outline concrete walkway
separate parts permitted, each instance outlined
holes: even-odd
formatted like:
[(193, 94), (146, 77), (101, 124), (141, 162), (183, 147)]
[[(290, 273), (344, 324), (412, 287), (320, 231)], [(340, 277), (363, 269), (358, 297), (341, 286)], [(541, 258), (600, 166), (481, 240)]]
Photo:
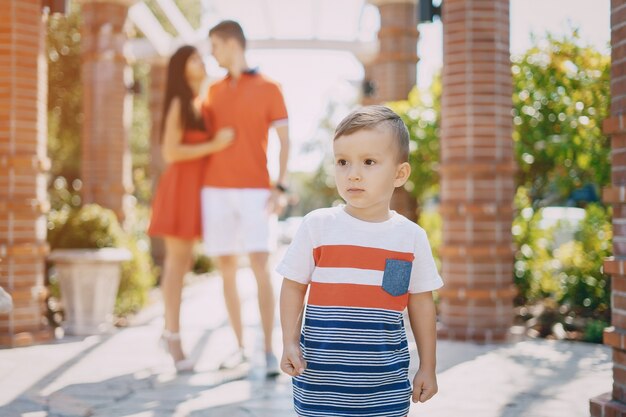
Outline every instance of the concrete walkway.
[[(162, 328), (161, 305), (156, 303), (142, 312), (130, 327), (118, 330), (113, 335), (82, 338), (67, 337), (55, 343), (31, 347), (0, 350), (0, 417), (66, 417), (75, 416), (144, 417), (293, 417), (290, 380), (286, 375), (270, 381), (265, 380), (262, 367), (262, 337), (259, 325), (254, 279), (250, 271), (244, 268), (239, 279), (242, 296), (247, 343), (252, 362), (250, 368), (218, 373), (217, 366), (235, 347), (235, 340), (228, 326), (221, 293), (221, 281), (216, 277), (201, 279), (186, 287), (182, 315), (185, 349), (198, 359), (198, 373), (186, 376), (176, 376), (167, 356), (158, 349), (158, 339)], [(496, 345), (480, 345), (442, 341), (438, 345), (439, 394), (427, 403), (412, 406), (410, 416), (468, 417), (589, 417), (588, 399), (609, 391), (612, 383), (610, 349), (604, 346), (579, 343), (526, 340), (514, 344)], [(278, 325), (274, 340), (277, 352), (280, 348), (280, 335)], [(414, 372), (416, 352), (412, 344), (412, 363)], [(277, 293), (281, 277), (275, 277)]]

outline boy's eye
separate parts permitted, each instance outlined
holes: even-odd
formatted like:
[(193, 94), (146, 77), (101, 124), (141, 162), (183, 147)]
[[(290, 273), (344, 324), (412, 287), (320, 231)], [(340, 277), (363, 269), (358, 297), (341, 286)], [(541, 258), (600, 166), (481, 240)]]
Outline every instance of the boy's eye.
[(367, 159), (364, 161), (365, 165), (374, 165), (375, 163), (376, 162), (372, 159)]
[(344, 166), (348, 163), (347, 162), (345, 159), (340, 159), (338, 160), (337, 161), (337, 165)]

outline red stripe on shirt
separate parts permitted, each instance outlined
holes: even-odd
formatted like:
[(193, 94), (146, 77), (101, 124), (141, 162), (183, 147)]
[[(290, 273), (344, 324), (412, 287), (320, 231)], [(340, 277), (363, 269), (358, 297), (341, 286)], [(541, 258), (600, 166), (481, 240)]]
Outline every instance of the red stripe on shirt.
[(346, 245), (324, 245), (313, 249), (313, 254), (316, 267), (352, 268), (365, 269), (384, 271), (385, 267), (385, 260), (390, 259), (403, 260), (411, 262), (414, 260), (414, 254), (409, 252), (400, 252), (370, 247)]
[(308, 300), (308, 304), (322, 306), (358, 307), (365, 308), (377, 308), (398, 311), (403, 311), (407, 306), (409, 294), (394, 297), (388, 293), (379, 286), (371, 285), (347, 284), (324, 283), (312, 282), (310, 285), (310, 291)]

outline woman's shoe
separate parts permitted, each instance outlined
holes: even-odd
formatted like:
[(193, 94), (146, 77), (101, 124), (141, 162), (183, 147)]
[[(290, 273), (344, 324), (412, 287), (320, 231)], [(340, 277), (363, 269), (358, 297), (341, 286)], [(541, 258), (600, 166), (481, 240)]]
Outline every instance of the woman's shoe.
[[(173, 358), (172, 353), (170, 347), (170, 342), (180, 342), (180, 333), (173, 333), (165, 329), (161, 337), (161, 344), (165, 351)], [(177, 373), (190, 373), (194, 372), (195, 363), (196, 362), (189, 358), (185, 358), (180, 360), (174, 360), (174, 365), (176, 369)]]
[(219, 370), (231, 370), (239, 367), (248, 363), (248, 358), (245, 354), (243, 349), (239, 348), (238, 350), (232, 353), (226, 358), (222, 362), (219, 366)]

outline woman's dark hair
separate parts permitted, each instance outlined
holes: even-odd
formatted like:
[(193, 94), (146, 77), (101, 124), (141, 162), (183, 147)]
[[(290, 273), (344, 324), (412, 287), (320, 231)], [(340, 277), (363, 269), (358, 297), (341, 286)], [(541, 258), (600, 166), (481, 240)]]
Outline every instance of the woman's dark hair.
[(206, 130), (203, 120), (194, 113), (193, 106), (193, 93), (185, 77), (185, 68), (188, 60), (197, 50), (194, 46), (187, 45), (179, 48), (171, 57), (168, 65), (165, 97), (162, 117), (161, 132), (163, 135), (166, 116), (172, 101), (177, 96), (181, 102), (180, 115), (183, 129), (191, 129)]

